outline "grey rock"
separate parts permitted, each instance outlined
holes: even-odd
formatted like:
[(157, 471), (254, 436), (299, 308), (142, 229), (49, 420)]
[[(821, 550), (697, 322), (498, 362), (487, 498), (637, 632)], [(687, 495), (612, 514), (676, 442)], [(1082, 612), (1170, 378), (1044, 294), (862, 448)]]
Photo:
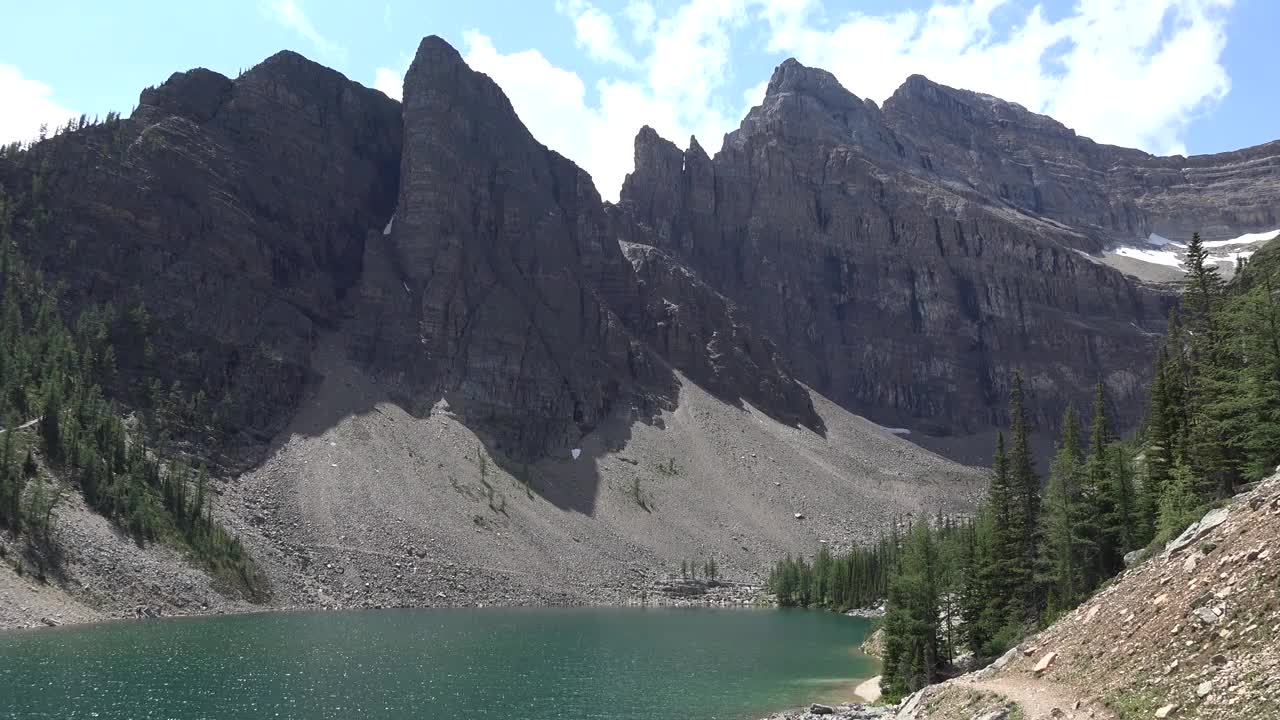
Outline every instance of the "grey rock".
[(1192, 615), (1202, 623), (1206, 625), (1216, 625), (1219, 619), (1218, 615), (1211, 609), (1207, 607), (1199, 607), (1192, 611)]
[[(881, 110), (844, 90), (831, 74), (787, 60), (774, 74), (765, 97), (711, 159), (694, 143), (684, 152), (646, 128), (635, 139), (636, 167), (622, 189), (616, 226), (623, 239), (665, 249), (691, 266), (706, 282), (749, 310), (757, 328), (775, 340), (798, 377), (837, 401), (883, 424), (939, 435), (965, 435), (989, 429), (1002, 411), (1009, 371), (1017, 365), (1035, 379), (1033, 406), (1037, 421), (1050, 428), (1067, 402), (1084, 402), (1078, 376), (1103, 376), (1121, 408), (1140, 391), (1143, 371), (1117, 373), (1115, 368), (1144, 366), (1152, 332), (1160, 332), (1170, 296), (1083, 257), (1100, 249), (1113, 234), (1140, 233), (1159, 212), (1136, 208), (1148, 200), (1115, 199), (1106, 176), (1112, 150), (1086, 141), (1055, 122), (1001, 101), (911, 78)], [(1070, 179), (1057, 179), (1057, 167), (1072, 167)], [(1239, 192), (1230, 202), (1257, 204)], [(1251, 210), (1241, 221), (1264, 221)], [(1071, 351), (1086, 344), (1099, 354)]]
[(1230, 516), (1229, 508), (1224, 507), (1211, 510), (1197, 522), (1190, 526), (1166, 546), (1165, 552), (1166, 556), (1176, 555), (1220, 525)]

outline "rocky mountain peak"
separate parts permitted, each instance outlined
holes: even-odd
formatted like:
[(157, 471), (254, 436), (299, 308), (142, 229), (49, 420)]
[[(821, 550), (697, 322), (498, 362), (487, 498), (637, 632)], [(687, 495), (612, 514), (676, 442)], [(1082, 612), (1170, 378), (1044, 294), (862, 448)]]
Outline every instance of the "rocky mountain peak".
[(802, 95), (816, 99), (823, 105), (832, 110), (844, 109), (863, 105), (861, 99), (843, 87), (833, 74), (825, 70), (805, 66), (793, 58), (789, 58), (776, 68), (767, 86), (765, 97), (766, 103), (779, 96), (790, 95)]
[(162, 85), (145, 89), (140, 95), (138, 111), (147, 112), (146, 108), (154, 108), (162, 115), (174, 115), (187, 118), (195, 122), (205, 122), (212, 118), (223, 104), (230, 98), (232, 91), (232, 81), (219, 73), (203, 68), (197, 68), (184, 72), (173, 73)]
[(986, 94), (947, 86), (933, 81), (923, 75), (913, 73), (884, 104), (885, 115), (904, 117), (928, 130), (930, 124), (954, 125), (958, 123), (978, 123), (1003, 127), (1011, 126), (1031, 128), (1037, 131), (1074, 137), (1075, 132), (1050, 117), (1032, 112), (1022, 105)]

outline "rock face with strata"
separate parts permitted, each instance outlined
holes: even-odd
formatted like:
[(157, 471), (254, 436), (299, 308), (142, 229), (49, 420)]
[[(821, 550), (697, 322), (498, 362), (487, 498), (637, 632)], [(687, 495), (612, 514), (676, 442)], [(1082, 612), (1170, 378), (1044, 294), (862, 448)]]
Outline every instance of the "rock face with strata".
[(365, 229), (383, 223), (394, 205), (401, 132), (398, 104), (294, 53), (282, 51), (233, 80), (202, 68), (173, 75), (165, 84), (145, 90), (132, 117), (63, 134), (38, 144), (0, 170), (4, 191), (16, 204), (15, 238), (28, 260), (62, 288), (63, 307), (71, 321), (91, 305), (112, 304), (119, 316), (112, 329), (119, 374), (112, 394), (127, 404), (148, 404), (153, 382), (166, 394), (176, 385), (187, 398), (204, 397), (201, 421), (216, 419), (228, 448), (263, 445), (282, 427), (310, 379), (309, 353), (315, 334), (338, 323), (345, 297), (359, 279)]
[(1106, 381), (1126, 423), (1133, 423), (1151, 352), (1172, 302), (1170, 290), (1138, 282), (1088, 257), (1115, 236), (1159, 231), (1175, 238), (1197, 219), (1226, 233), (1272, 224), (1279, 191), (1274, 145), (1211, 158), (1163, 158), (1092, 143), (1050, 119), (988, 96), (946, 88), (915, 75), (881, 108), (848, 92), (829, 73), (788, 60), (775, 71), (761, 105), (753, 109), (712, 159), (694, 140), (685, 152), (645, 127), (635, 141), (636, 168), (623, 186), (616, 225), (627, 240), (661, 247), (696, 270), (710, 285), (748, 310), (758, 328), (775, 340), (799, 378), (847, 407), (883, 423), (940, 435), (967, 435), (1001, 423), (1010, 371), (1021, 368), (1028, 377), (1037, 422), (1048, 429), (1071, 401), (1082, 408), (1093, 383)]
[(1096, 144), (1016, 105), (913, 77), (881, 108), (844, 90), (831, 74), (788, 61), (776, 70), (765, 97), (713, 157), (693, 139), (684, 151), (645, 128), (636, 139), (636, 165), (616, 205), (603, 203), (586, 173), (532, 138), (499, 88), (439, 38), (427, 38), (406, 77), (403, 106), (293, 53), (279, 53), (234, 80), (197, 68), (144, 91), (132, 118), (60, 135), (0, 163), (0, 182), (16, 202), (17, 240), (34, 265), (62, 285), (69, 318), (94, 304), (114, 304), (119, 373), (114, 396), (144, 405), (157, 387), (203, 398), (225, 436), (220, 446), (261, 447), (280, 429), (315, 379), (311, 356), (320, 337), (334, 335), (409, 408), (420, 414), (441, 400), (511, 457), (529, 459), (570, 447), (611, 414), (644, 421), (678, 401), (678, 371), (728, 402), (753, 404), (779, 420), (822, 430), (800, 381), (878, 423), (962, 437), (1000, 424), (1010, 369), (1026, 371), (1036, 418), (1050, 426), (1069, 401), (1083, 406), (1093, 381), (1107, 381), (1119, 408), (1131, 408), (1172, 299), (1168, 290), (1136, 282), (1088, 257), (1116, 236), (1153, 231), (1174, 238), (1200, 224), (1208, 237), (1275, 226), (1277, 144), (1202, 158), (1162, 158)]
[[(686, 274), (669, 267), (659, 282), (654, 274), (642, 288), (637, 268), (623, 255), (590, 177), (577, 166), (539, 143), (522, 124), (504, 94), (489, 78), (468, 68), (453, 48), (434, 36), (424, 40), (405, 79), (403, 121), (405, 134), (397, 211), (388, 236), (370, 241), (371, 263), (384, 271), (367, 276), (364, 290), (371, 303), (361, 311), (378, 330), (364, 338), (361, 355), (375, 367), (409, 379), (420, 408), (442, 396), (454, 411), (491, 434), (495, 448), (523, 460), (570, 448), (614, 411), (634, 412), (640, 420), (675, 404), (679, 384), (667, 363), (727, 395), (746, 397), (787, 422), (818, 423), (807, 394), (787, 373), (765, 339), (740, 334), (723, 301)], [(690, 301), (675, 312), (665, 298)]]

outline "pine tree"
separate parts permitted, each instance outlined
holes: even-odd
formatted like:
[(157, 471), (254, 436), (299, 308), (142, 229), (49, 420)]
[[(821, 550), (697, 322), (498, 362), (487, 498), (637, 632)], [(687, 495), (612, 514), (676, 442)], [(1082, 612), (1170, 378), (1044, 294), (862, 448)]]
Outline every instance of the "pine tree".
[(1148, 409), (1145, 428), (1144, 478), (1138, 502), (1138, 521), (1136, 530), (1139, 542), (1148, 541), (1157, 534), (1158, 518), (1161, 499), (1177, 457), (1176, 447), (1177, 437), (1174, 402), (1172, 386), (1178, 379), (1170, 377), (1168, 352), (1162, 347), (1153, 369), (1153, 381), (1149, 394)]
[(926, 522), (918, 521), (912, 526), (898, 569), (890, 586), (884, 625), (885, 630), (884, 661), (881, 684), (882, 691), (890, 698), (898, 698), (937, 680), (940, 664), (939, 611), (937, 554), (932, 534)]
[(1196, 510), (1199, 503), (1197, 488), (1198, 482), (1194, 471), (1186, 464), (1179, 462), (1174, 466), (1169, 479), (1162, 493), (1157, 524), (1158, 538), (1166, 541), (1172, 539), (1195, 520)]
[(1134, 461), (1133, 452), (1125, 442), (1112, 442), (1108, 449), (1112, 504), (1111, 514), (1105, 519), (1108, 536), (1111, 540), (1118, 560), (1113, 569), (1118, 572), (1123, 567), (1123, 555), (1139, 546), (1138, 527), (1139, 523), (1134, 486)]
[(992, 515), (988, 507), (973, 525), (965, 540), (961, 557), (961, 581), (959, 608), (962, 624), (960, 629), (962, 640), (976, 656), (981, 657), (986, 653), (991, 641), (1003, 623), (1003, 607), (993, 607), (993, 599), (998, 585), (994, 559), (992, 554), (994, 530)]
[(1088, 562), (1096, 550), (1097, 525), (1094, 517), (1090, 515), (1083, 492), (1084, 475), (1079, 439), (1080, 431), (1079, 422), (1073, 407), (1069, 405), (1062, 422), (1062, 436), (1051, 470), (1045, 505), (1045, 557), (1049, 565), (1048, 580), (1051, 610), (1062, 611), (1072, 608), (1081, 600), (1088, 587), (1090, 576)]
[(1034, 461), (1030, 444), (1030, 423), (1025, 405), (1023, 378), (1020, 371), (1013, 371), (1010, 394), (1011, 445), (1008, 459), (1009, 483), (1017, 499), (1012, 517), (1012, 528), (1018, 532), (1021, 557), (1018, 567), (1013, 569), (1012, 579), (1015, 583), (1022, 605), (1021, 609), (1026, 617), (1036, 617), (1042, 608), (1043, 599), (1035, 577), (1038, 560), (1040, 505), (1040, 480), (1034, 469)]
[(62, 459), (63, 447), (63, 440), (61, 426), (62, 396), (58, 381), (49, 382), (42, 409), (42, 414), (40, 422), (40, 433), (45, 443), (46, 451), (52, 459), (57, 460)]
[(1088, 457), (1085, 467), (1085, 481), (1082, 494), (1085, 507), (1084, 515), (1089, 525), (1085, 531), (1089, 541), (1085, 587), (1086, 591), (1093, 590), (1104, 578), (1109, 577), (1119, 569), (1123, 553), (1121, 535), (1126, 532), (1116, 525), (1116, 488), (1112, 477), (1113, 467), (1109, 448), (1113, 439), (1106, 411), (1106, 398), (1105, 385), (1101, 381), (1096, 385)]
[(24, 487), (24, 478), (14, 465), (13, 429), (4, 433), (3, 452), (0, 456), (0, 526), (8, 528), (16, 532), (21, 529), (22, 519), (21, 499)]

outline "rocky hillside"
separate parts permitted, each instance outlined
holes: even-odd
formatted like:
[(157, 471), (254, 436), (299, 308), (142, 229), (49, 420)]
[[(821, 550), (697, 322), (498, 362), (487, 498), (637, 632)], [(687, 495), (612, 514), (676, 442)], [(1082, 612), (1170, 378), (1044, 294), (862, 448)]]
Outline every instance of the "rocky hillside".
[[(499, 88), (438, 38), (427, 38), (408, 76), (402, 115), (386, 114), (389, 101), (293, 54), (278, 55), (234, 81), (194, 70), (146, 92), (133, 118), (55, 137), (0, 168), (22, 218), (49, 218), (18, 224), (18, 244), (47, 275), (77, 289), (64, 298), (69, 316), (97, 301), (148, 311), (116, 331), (142, 348), (119, 364), (120, 395), (145, 405), (158, 395), (213, 398), (211, 417), (185, 429), (178, 446), (250, 470), (218, 488), (217, 518), (242, 538), (268, 578), (273, 607), (351, 607), (629, 601), (655, 594), (682, 563), (715, 559), (724, 579), (758, 587), (763, 566), (783, 553), (870, 540), (894, 516), (968, 509), (982, 474), (930, 454), (815, 394), (795, 380), (771, 339), (753, 329), (749, 314), (666, 251), (618, 241), (589, 177), (528, 134)], [(24, 575), (0, 586), (14, 600), (7, 624), (136, 614), (204, 612), (245, 607), (181, 573), (181, 560), (159, 546), (138, 549), (84, 539), (110, 526), (71, 501), (64, 508), (56, 540), (69, 551), (53, 592)], [(261, 148), (266, 119), (240, 117), (255, 102), (258, 114), (288, 114), (301, 127), (292, 142)], [(80, 163), (102, 188), (98, 191), (72, 171)], [(324, 176), (323, 187), (295, 188), (312, 176)], [(192, 283), (197, 296), (164, 300)], [(343, 145), (342, 154), (328, 158), (323, 142)], [(41, 239), (76, 234), (64, 247)]]
[(1082, 606), (1013, 650), (988, 669), (927, 689), (906, 700), (896, 716), (901, 720), (957, 720), (975, 717), (1014, 717), (1012, 707), (1020, 708), (1022, 718), (1169, 718), (1280, 718), (1280, 527), (1280, 476), (1279, 472), (1203, 518), (1160, 553), (1124, 573)]
[[(167, 446), (216, 467), (219, 519), (242, 536), (273, 582), (273, 605), (345, 607), (634, 598), (684, 561), (714, 556), (727, 575), (749, 584), (779, 554), (870, 539), (896, 515), (968, 508), (979, 474), (895, 437), (902, 432), (955, 458), (986, 459), (1012, 367), (1026, 370), (1035, 416), (1045, 427), (1101, 377), (1120, 408), (1132, 407), (1172, 295), (1111, 268), (1094, 255), (1124, 233), (1160, 232), (1174, 239), (1202, 216), (1210, 233), (1271, 229), (1275, 180), (1273, 145), (1207, 159), (1160, 158), (1094, 144), (1017, 106), (913, 78), (882, 108), (848, 94), (830, 74), (788, 61), (776, 70), (764, 100), (712, 157), (693, 140), (685, 152), (646, 129), (636, 139), (636, 165), (616, 205), (602, 202), (589, 176), (529, 134), (500, 88), (438, 37), (424, 38), (405, 80), (403, 105), (288, 51), (232, 79), (197, 68), (143, 92), (133, 116), (60, 134), (0, 162), (16, 248), (60, 295), (69, 327), (86, 308), (111, 304), (115, 372), (106, 391), (124, 411), (182, 408), (181, 421), (162, 428)], [(172, 613), (221, 607), (213, 588), (190, 582), (163, 548), (85, 550), (102, 532), (70, 503), (62, 543), (70, 551), (59, 597), (88, 613), (126, 614), (148, 602)]]

